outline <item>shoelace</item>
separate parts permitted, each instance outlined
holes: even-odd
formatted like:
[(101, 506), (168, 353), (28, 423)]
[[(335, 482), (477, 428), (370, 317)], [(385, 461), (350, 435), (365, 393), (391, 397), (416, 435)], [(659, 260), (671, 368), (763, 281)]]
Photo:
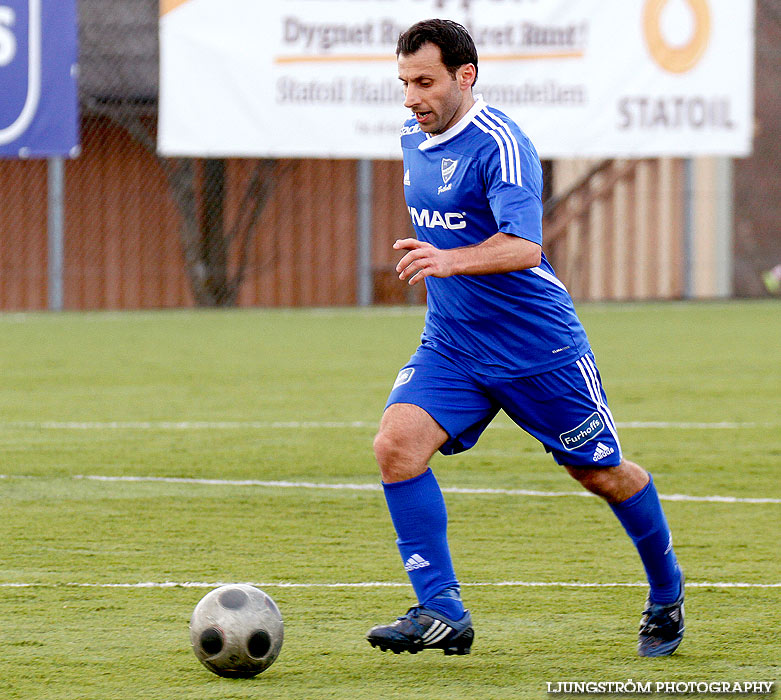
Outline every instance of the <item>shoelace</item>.
[(400, 621), (405, 620), (416, 620), (420, 615), (420, 610), (419, 606), (414, 606), (409, 608), (407, 612), (402, 616), (401, 616), (396, 619)]

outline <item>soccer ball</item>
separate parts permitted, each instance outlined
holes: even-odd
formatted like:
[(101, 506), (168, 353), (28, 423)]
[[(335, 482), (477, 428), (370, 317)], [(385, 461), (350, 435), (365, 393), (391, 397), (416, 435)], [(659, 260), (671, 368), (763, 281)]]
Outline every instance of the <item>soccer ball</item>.
[(249, 678), (261, 673), (273, 663), (279, 654), (283, 643), (284, 631), (283, 621), (279, 610), (272, 598), (258, 588), (245, 584), (230, 584), (214, 589), (202, 598), (192, 613), (189, 629), (194, 654), (205, 667), (219, 676), (234, 678)]

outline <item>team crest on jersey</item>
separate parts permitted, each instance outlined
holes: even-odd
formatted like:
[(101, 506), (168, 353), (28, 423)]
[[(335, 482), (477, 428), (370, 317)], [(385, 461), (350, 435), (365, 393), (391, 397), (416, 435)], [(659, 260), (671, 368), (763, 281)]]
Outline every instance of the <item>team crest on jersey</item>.
[(455, 171), (456, 167), (458, 163), (458, 160), (443, 158), (441, 162), (441, 172), (444, 185), (450, 181)]

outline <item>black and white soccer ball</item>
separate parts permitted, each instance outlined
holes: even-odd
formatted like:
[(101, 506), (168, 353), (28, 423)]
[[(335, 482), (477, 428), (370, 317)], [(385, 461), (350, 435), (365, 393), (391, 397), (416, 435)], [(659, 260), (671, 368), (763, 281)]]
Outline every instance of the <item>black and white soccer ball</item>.
[(203, 597), (193, 611), (189, 628), (193, 651), (201, 663), (209, 670), (220, 676), (234, 678), (246, 678), (254, 676), (266, 670), (278, 657), (283, 643), (284, 627), (280, 611), (271, 597), (256, 587), (246, 584), (230, 584), (216, 588)]

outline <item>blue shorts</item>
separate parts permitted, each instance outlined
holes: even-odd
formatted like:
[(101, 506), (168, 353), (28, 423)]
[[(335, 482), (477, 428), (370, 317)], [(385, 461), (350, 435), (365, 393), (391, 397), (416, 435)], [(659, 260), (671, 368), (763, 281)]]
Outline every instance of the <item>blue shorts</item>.
[(429, 348), (421, 346), (399, 373), (385, 407), (395, 403), (414, 404), (426, 411), (447, 433), (449, 438), (439, 450), (444, 454), (456, 454), (472, 447), (497, 413), (502, 410), (518, 425), (542, 443), (558, 464), (576, 467), (606, 467), (621, 464), (621, 450), (614, 421), (609, 408), (592, 352), (588, 352), (570, 365), (537, 375), (510, 380), (489, 378), (470, 374), (454, 361)]

